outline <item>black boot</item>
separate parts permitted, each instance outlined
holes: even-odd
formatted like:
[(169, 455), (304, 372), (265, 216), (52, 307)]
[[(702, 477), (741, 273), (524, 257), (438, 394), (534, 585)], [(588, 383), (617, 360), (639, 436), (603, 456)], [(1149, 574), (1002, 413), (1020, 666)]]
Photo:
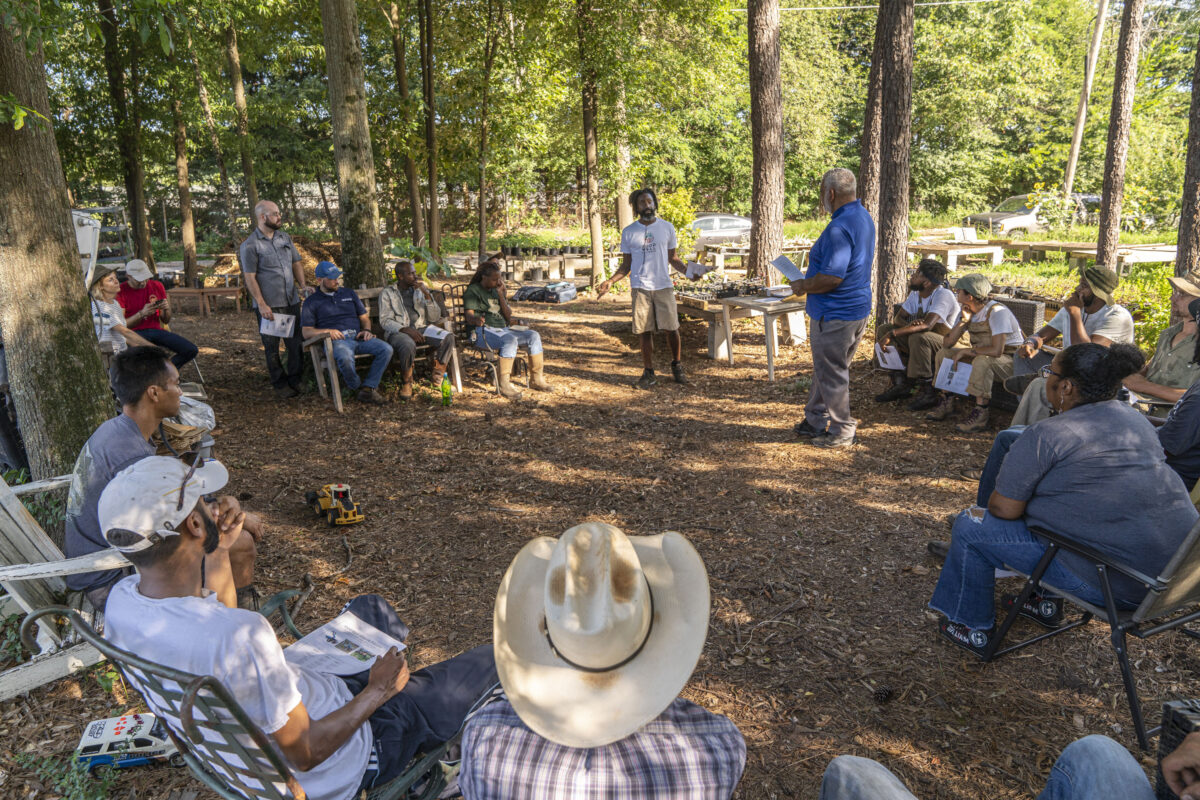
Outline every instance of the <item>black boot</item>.
[(931, 381), (922, 381), (920, 384), (920, 390), (915, 398), (908, 404), (907, 408), (911, 411), (919, 411), (933, 408), (941, 398), (940, 394), (933, 386)]
[(890, 388), (875, 396), (875, 402), (880, 403), (892, 402), (906, 398), (912, 393), (915, 384), (907, 378), (906, 374), (898, 370), (890, 370), (891, 385)]

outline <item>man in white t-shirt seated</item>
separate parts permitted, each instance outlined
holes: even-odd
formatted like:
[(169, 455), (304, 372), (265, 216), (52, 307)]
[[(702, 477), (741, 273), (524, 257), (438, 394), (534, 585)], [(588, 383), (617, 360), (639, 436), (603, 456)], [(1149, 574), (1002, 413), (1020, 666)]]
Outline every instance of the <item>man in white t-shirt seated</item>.
[(906, 370), (889, 370), (893, 386), (875, 397), (876, 402), (890, 402), (906, 398), (917, 388), (932, 382), (936, 354), (942, 348), (944, 337), (958, 322), (962, 312), (954, 292), (945, 286), (947, 269), (941, 262), (931, 257), (921, 260), (909, 282), (910, 293), (903, 303), (895, 306), (893, 323), (881, 325), (876, 329), (876, 341), (882, 349), (894, 345), (906, 364)]
[[(1013, 364), (1012, 355), (1023, 340), (1019, 323), (1012, 311), (1002, 304), (989, 298), (993, 286), (983, 274), (964, 275), (954, 284), (963, 313), (959, 322), (944, 339), (944, 346), (936, 356), (935, 376), (945, 358), (949, 358), (957, 364), (965, 362), (972, 366), (965, 391), (974, 401), (970, 410), (956, 429), (968, 433), (986, 430), (989, 419), (989, 405), (994, 381), (1012, 376)], [(956, 395), (930, 388), (932, 393), (937, 395), (936, 403), (925, 418), (933, 420), (944, 420), (952, 414)], [(961, 347), (956, 345), (964, 333), (969, 334), (969, 346)]]
[(1119, 285), (1119, 276), (1112, 270), (1094, 265), (1082, 268), (1079, 285), (1047, 325), (1025, 340), (1014, 356), (1014, 375), (1005, 381), (1005, 388), (1022, 398), (1011, 425), (1028, 425), (1050, 416), (1051, 408), (1045, 393), (1046, 379), (1037, 376), (1038, 370), (1052, 362), (1053, 354), (1043, 350), (1045, 345), (1054, 344), (1061, 335), (1061, 348), (1065, 349), (1074, 344), (1090, 342), (1105, 346), (1134, 343), (1134, 322), (1129, 311), (1114, 302), (1112, 293)]
[(632, 296), (633, 332), (640, 336), (644, 368), (643, 374), (635, 384), (638, 388), (649, 389), (657, 384), (653, 360), (653, 335), (656, 330), (665, 332), (672, 356), (671, 368), (675, 382), (687, 385), (681, 363), (682, 350), (676, 301), (670, 268), (686, 275), (686, 263), (676, 255), (677, 241), (676, 232), (671, 222), (655, 217), (658, 204), (654, 189), (642, 188), (632, 192), (628, 201), (639, 217), (622, 231), (621, 242), (622, 263), (615, 274), (597, 286), (597, 296), (605, 294), (612, 284), (629, 275)]
[[(245, 513), (223, 513), (218, 520), (206, 498), (224, 486), (229, 475), (218, 461), (191, 467), (174, 458), (151, 456), (137, 462), (112, 478), (99, 499), (98, 516), (107, 541), (127, 557), (138, 572), (116, 583), (107, 600), (105, 635), (115, 645), (157, 663), (194, 674), (214, 676), (224, 684), (256, 725), (268, 734), (297, 772), (295, 776), (310, 800), (351, 800), (363, 788), (385, 783), (402, 773), (415, 752), (453, 737), (473, 705), (498, 682), (490, 644), (410, 674), (404, 657), (394, 648), (378, 658), (367, 672), (341, 677), (290, 664), (268, 621), (258, 613), (224, 605), (203, 587), (201, 565), (213, 565), (205, 556), (226, 551), (241, 531)], [(409, 631), (381, 597), (370, 595), (356, 598), (345, 608), (370, 624), (403, 641)], [(180, 721), (133, 681), (153, 711), (179, 732)]]

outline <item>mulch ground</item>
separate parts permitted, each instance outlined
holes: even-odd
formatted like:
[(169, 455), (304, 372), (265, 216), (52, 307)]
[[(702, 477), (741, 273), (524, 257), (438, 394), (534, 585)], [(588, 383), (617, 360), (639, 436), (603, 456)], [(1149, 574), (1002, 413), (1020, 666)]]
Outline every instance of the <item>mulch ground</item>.
[[(882, 760), (922, 798), (1021, 798), (1038, 793), (1058, 752), (1079, 736), (1101, 732), (1137, 748), (1106, 626), (1096, 623), (988, 665), (937, 639), (927, 603), (940, 567), (924, 550), (927, 539), (948, 537), (947, 516), (974, 501), (975, 484), (968, 474), (982, 466), (992, 435), (966, 435), (870, 398), (886, 384), (861, 347), (852, 372), (852, 405), (862, 421), (857, 447), (826, 453), (795, 442), (790, 432), (806, 396), (810, 365), (807, 347), (782, 347), (778, 383), (767, 383), (761, 322), (743, 320), (735, 332), (736, 367), (702, 358), (705, 328), (695, 321), (683, 325), (689, 388), (665, 382), (649, 393), (631, 388), (641, 369), (625, 301), (607, 301), (520, 308), (546, 341), (548, 374), (559, 392), (505, 402), (476, 375), (448, 409), (428, 394), (406, 404), (367, 407), (351, 402), (341, 416), (314, 394), (281, 403), (270, 391), (252, 315), (225, 310), (205, 320), (180, 314), (176, 330), (196, 340), (219, 424), (217, 454), (231, 471), (231, 490), (271, 525), (260, 554), (258, 586), (266, 593), (298, 585), (307, 571), (319, 586), (301, 613), (300, 626), (312, 628), (358, 593), (378, 592), (395, 605), (413, 630), (410, 663), (418, 667), (490, 639), (493, 594), (508, 563), (525, 542), (590, 519), (607, 521), (634, 535), (677, 529), (695, 542), (710, 572), (712, 611), (707, 646), (684, 695), (736, 722), (748, 742), (748, 761), (738, 798), (815, 798), (826, 763), (837, 754), (852, 753)], [(133, 709), (139, 701), (118, 684), (110, 694), (101, 687), (100, 670), (60, 682), (0, 706), (0, 797), (53, 797), (13, 756), (18, 753), (67, 754), (75, 747), (85, 721)], [(1151, 719), (1160, 700), (1196, 694), (1200, 658), (1182, 636), (1129, 646)], [(358, 526), (331, 530), (303, 503), (304, 492), (333, 481), (349, 482), (368, 519)], [(113, 797), (165, 798), (170, 788), (197, 786), (183, 770), (138, 768), (120, 776)], [(669, 375), (665, 353), (659, 352), (659, 375)], [(1038, 631), (1022, 620), (1015, 633)]]

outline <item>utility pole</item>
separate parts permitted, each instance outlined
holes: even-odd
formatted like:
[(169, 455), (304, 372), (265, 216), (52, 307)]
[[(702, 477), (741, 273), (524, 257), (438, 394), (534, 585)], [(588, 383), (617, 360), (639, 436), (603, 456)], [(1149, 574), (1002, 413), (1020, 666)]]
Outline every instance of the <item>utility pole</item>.
[(1073, 131), (1073, 135), (1064, 177), (1063, 189), (1065, 198), (1071, 197), (1078, 157), (1080, 150), (1090, 93), (1103, 36), (1103, 32), (1107, 14), (1108, 0), (1098, 0), (1097, 15), (1085, 66), (1085, 75)]

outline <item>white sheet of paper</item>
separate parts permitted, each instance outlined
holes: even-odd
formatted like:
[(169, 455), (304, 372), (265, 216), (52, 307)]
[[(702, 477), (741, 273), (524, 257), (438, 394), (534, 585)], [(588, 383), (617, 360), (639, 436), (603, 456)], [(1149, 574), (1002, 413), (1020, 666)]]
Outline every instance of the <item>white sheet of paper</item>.
[(437, 327), (433, 325), (428, 325), (426, 329), (421, 333), (426, 338), (432, 338), (440, 340), (449, 335), (449, 332), (442, 328)]
[(280, 313), (274, 313), (274, 320), (261, 319), (260, 326), (260, 333), (264, 335), (273, 336), (281, 338), (290, 338), (293, 334), (294, 327), (296, 316), (292, 315)]
[(877, 343), (875, 349), (877, 360), (881, 368), (892, 370), (904, 370), (905, 366), (898, 350), (895, 346), (890, 345), (885, 348), (881, 348)]
[(405, 644), (368, 624), (347, 610), (285, 649), (285, 657), (289, 663), (319, 672), (336, 675), (352, 675), (369, 669), (377, 657), (385, 653), (393, 646), (402, 651), (406, 648)]
[(486, 333), (499, 337), (505, 336), (509, 330), (497, 328), (489, 326), (483, 326)]
[(694, 280), (712, 271), (716, 266), (706, 266), (694, 261), (688, 261), (686, 265), (685, 277), (690, 280)]
[(789, 280), (799, 280), (803, 278), (803, 274), (787, 256), (781, 255), (771, 262), (771, 266), (775, 268), (782, 275)]
[(972, 369), (971, 364), (964, 362), (958, 363), (955, 369), (955, 362), (950, 358), (945, 358), (942, 363), (934, 382), (935, 388), (962, 395), (967, 395), (967, 385)]

